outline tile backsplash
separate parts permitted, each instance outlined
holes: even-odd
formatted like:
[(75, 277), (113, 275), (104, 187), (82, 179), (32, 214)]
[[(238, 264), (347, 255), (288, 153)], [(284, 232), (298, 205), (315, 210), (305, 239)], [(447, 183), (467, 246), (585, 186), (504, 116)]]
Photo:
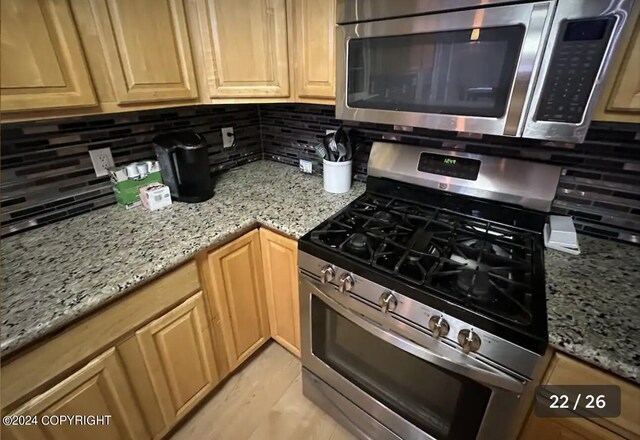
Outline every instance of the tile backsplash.
[[(343, 122), (335, 119), (333, 106), (305, 104), (265, 104), (261, 105), (217, 105), (184, 107), (53, 120), (1, 124), (1, 208), (2, 236), (36, 227), (115, 203), (108, 177), (95, 177), (88, 153), (89, 149), (110, 147), (117, 165), (155, 157), (150, 141), (157, 133), (188, 128), (203, 135), (209, 144), (209, 158), (212, 173), (263, 158), (298, 166), (300, 157), (315, 161), (314, 172), (321, 173), (322, 168), (313, 151), (313, 145), (320, 141), (326, 130), (336, 128)], [(461, 137), (455, 132), (415, 129), (411, 132), (395, 131), (390, 125), (344, 122), (357, 146), (354, 156), (355, 179), (366, 181), (367, 163), (371, 142), (391, 136), (404, 143), (443, 149), (525, 159), (561, 165), (563, 172), (552, 209), (555, 213), (573, 216), (578, 229), (592, 235), (640, 243), (640, 124), (621, 124), (594, 122), (584, 144), (567, 144), (488, 136), (477, 139)], [(236, 146), (223, 150), (220, 128), (234, 126)]]
[[(108, 177), (96, 177), (88, 153), (90, 149), (110, 147), (116, 166), (139, 160), (155, 158), (151, 141), (158, 133), (182, 129), (191, 129), (204, 136), (208, 143), (210, 166), (213, 173), (262, 158), (258, 109), (256, 105), (217, 105), (213, 106), (195, 106), (53, 120), (47, 120), (2, 124), (0, 129), (1, 145), (1, 232), (5, 235), (39, 226), (116, 203)], [(235, 146), (223, 150), (220, 128), (234, 126)]]
[[(366, 166), (371, 142), (392, 135), (400, 142), (435, 148), (531, 160), (562, 166), (562, 174), (552, 209), (554, 213), (572, 216), (578, 230), (593, 235), (640, 243), (640, 124), (625, 124), (593, 122), (584, 144), (569, 144), (492, 136), (485, 136), (480, 139), (464, 138), (453, 132), (418, 129), (408, 132), (392, 130), (394, 126), (335, 120), (333, 106), (302, 104), (267, 104), (259, 107), (263, 146), (265, 158), (297, 166), (300, 158), (316, 160), (312, 146), (321, 140), (327, 129), (335, 129), (341, 124), (350, 129), (360, 148), (354, 159), (355, 179), (366, 180)], [(321, 161), (313, 169), (321, 174)]]

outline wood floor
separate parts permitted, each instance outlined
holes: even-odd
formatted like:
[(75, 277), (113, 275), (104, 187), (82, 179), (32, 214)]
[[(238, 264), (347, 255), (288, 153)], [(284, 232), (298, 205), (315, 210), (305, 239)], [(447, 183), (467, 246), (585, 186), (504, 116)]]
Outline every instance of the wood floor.
[(353, 436), (302, 395), (301, 378), (301, 365), (299, 360), (272, 340), (263, 350), (238, 372), (234, 373), (197, 412), (190, 417), (170, 438), (174, 440), (247, 440), (356, 440)]

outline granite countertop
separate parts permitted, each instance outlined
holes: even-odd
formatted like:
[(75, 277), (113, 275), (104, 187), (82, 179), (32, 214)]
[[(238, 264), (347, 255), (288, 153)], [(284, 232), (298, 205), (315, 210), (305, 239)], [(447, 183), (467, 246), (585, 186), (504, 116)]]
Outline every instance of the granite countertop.
[(178, 265), (194, 254), (255, 223), (259, 222), (297, 238), (346, 205), (364, 192), (365, 184), (356, 181), (349, 193), (338, 195), (325, 193), (321, 178), (302, 174), (298, 168), (269, 161), (259, 161), (225, 172), (216, 182), (214, 197), (205, 203), (195, 204), (176, 203), (163, 210), (151, 212), (140, 209), (126, 210), (119, 206), (112, 206), (1, 240), (3, 288), (1, 310), (2, 319), (0, 352), (3, 356), (62, 327), (71, 321), (122, 295), (137, 285)]
[(640, 384), (640, 341), (638, 337), (640, 326), (640, 247), (636, 246), (579, 235), (581, 255), (575, 256), (548, 249), (545, 254), (549, 342), (555, 348)]
[[(62, 327), (77, 318), (124, 294), (136, 286), (180, 264), (196, 253), (257, 222), (262, 223), (297, 238), (364, 192), (364, 183), (355, 183), (351, 191), (343, 195), (332, 195), (323, 191), (321, 178), (301, 174), (297, 168), (262, 160), (222, 174), (216, 184), (216, 194), (210, 201), (200, 204), (176, 204), (158, 212), (148, 212), (141, 209), (125, 210), (117, 205), (1, 240), (3, 280), (1, 354), (5, 355)], [(575, 256), (546, 250), (546, 271), (549, 342), (555, 348), (640, 384), (640, 343), (637, 339), (640, 307), (640, 247), (580, 235), (581, 255)]]

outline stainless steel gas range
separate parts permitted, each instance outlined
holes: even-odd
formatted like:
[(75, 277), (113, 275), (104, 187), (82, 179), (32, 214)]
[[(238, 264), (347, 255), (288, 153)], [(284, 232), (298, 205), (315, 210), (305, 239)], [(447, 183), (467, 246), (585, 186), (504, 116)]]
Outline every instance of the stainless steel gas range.
[(395, 144), (374, 143), (371, 151), (366, 193), (301, 238), (299, 245), (301, 332), (304, 394), (362, 439), (510, 439), (525, 414), (525, 404), (546, 365), (547, 337), (542, 228), (559, 180), (560, 169), (549, 165)]

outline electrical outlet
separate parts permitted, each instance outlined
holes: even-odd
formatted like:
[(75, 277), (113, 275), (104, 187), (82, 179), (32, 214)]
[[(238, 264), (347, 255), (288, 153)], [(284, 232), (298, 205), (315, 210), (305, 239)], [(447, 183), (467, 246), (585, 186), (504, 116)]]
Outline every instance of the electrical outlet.
[(308, 160), (300, 159), (299, 164), (300, 169), (302, 172), (311, 174), (312, 172), (312, 162)]
[(110, 148), (101, 148), (99, 149), (90, 150), (89, 153), (94, 169), (95, 173), (97, 177), (108, 175), (107, 167), (114, 167), (114, 162)]
[(220, 130), (222, 134), (223, 148), (228, 148), (234, 146), (235, 142), (234, 130), (233, 127), (224, 127)]

